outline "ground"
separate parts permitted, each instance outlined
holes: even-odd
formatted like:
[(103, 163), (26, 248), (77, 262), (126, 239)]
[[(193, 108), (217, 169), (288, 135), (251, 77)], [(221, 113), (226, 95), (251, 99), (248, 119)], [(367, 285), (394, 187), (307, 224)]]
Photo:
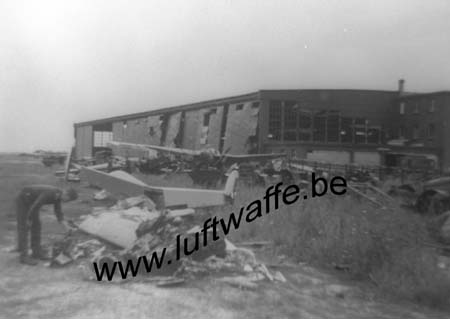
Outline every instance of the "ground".
[[(277, 268), (287, 277), (288, 283), (263, 282), (257, 290), (243, 290), (220, 283), (213, 277), (188, 282), (181, 287), (159, 288), (151, 283), (138, 280), (131, 280), (121, 284), (98, 283), (86, 280), (82, 270), (75, 265), (58, 269), (45, 267), (44, 262), (34, 267), (19, 264), (17, 253), (9, 251), (15, 246), (16, 227), (14, 211), (14, 199), (19, 190), (26, 184), (41, 183), (63, 186), (63, 182), (52, 175), (55, 168), (46, 168), (38, 160), (7, 155), (0, 155), (0, 277), (0, 318), (204, 318), (448, 318), (450, 314), (436, 312), (409, 304), (401, 304), (376, 297), (370, 288), (344, 279), (333, 274), (325, 273), (303, 264), (290, 264)], [(63, 206), (66, 217), (73, 218), (88, 213), (93, 203), (91, 198), (92, 190), (78, 186), (80, 193), (79, 200)], [(44, 242), (50, 242), (64, 235), (63, 229), (56, 222), (52, 209), (48, 208), (41, 212)]]

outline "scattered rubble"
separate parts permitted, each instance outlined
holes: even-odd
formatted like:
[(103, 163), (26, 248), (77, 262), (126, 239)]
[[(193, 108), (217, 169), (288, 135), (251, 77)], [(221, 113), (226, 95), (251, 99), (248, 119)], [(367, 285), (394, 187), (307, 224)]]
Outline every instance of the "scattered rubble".
[[(144, 195), (119, 200), (111, 207), (94, 207), (91, 214), (84, 216), (78, 224), (78, 230), (69, 233), (61, 241), (53, 243), (51, 267), (62, 267), (77, 262), (84, 274), (84, 278), (90, 280), (96, 280), (92, 267), (94, 261), (101, 267), (104, 263), (111, 265), (117, 261), (135, 260), (141, 256), (148, 256), (153, 252), (166, 248), (166, 257), (175, 260), (175, 246), (177, 234), (188, 238), (200, 230), (199, 226), (206, 217), (192, 208), (156, 210), (154, 202)], [(153, 282), (160, 287), (170, 287), (182, 284), (187, 280), (193, 280), (210, 276), (217, 277), (220, 282), (247, 289), (254, 289), (258, 287), (258, 282), (264, 280), (283, 283), (287, 279), (278, 271), (273, 273), (263, 264), (259, 262), (251, 249), (243, 247), (237, 247), (227, 239), (221, 238), (216, 241), (212, 240), (212, 232), (208, 232), (208, 245), (202, 247), (190, 256), (184, 256), (178, 261), (164, 266), (159, 269), (154, 268), (150, 274), (143, 269), (135, 280), (140, 280), (144, 282)], [(244, 245), (260, 247), (271, 243), (263, 242), (246, 243)], [(124, 281), (120, 276), (111, 281), (118, 283)], [(86, 240), (86, 234), (92, 238)]]

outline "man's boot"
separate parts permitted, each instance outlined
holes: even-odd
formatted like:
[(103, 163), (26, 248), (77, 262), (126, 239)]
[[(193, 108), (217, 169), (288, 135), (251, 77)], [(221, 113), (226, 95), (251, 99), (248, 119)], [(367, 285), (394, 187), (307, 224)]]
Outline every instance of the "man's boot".
[(35, 259), (46, 261), (51, 260), (51, 258), (45, 253), (41, 250), (37, 252), (33, 252), (31, 256), (34, 260)]
[(34, 259), (27, 255), (21, 255), (20, 258), (20, 263), (28, 265), (33, 266), (38, 264), (38, 261)]

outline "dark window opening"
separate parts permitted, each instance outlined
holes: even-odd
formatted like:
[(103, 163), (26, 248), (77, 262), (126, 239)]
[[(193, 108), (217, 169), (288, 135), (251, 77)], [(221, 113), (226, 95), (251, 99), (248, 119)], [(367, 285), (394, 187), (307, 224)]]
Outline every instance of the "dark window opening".
[(400, 104), (399, 113), (401, 114), (405, 114), (405, 110), (406, 106), (405, 102), (401, 102)]
[(253, 108), (259, 108), (260, 104), (260, 102), (253, 102), (251, 106)]
[(281, 101), (271, 101), (269, 107), (269, 132), (268, 138), (274, 140), (281, 140), (281, 136), (282, 114), (282, 106)]
[(343, 117), (342, 116), (341, 121), (340, 137), (342, 143), (352, 143), (353, 139), (353, 128), (352, 130), (353, 122), (353, 118)]
[(244, 104), (240, 104), (236, 105), (236, 109), (235, 107), (236, 111), (238, 111), (243, 110), (244, 106)]
[(327, 126), (327, 122), (326, 113), (323, 111), (314, 115), (313, 121), (314, 131), (313, 138), (315, 143), (316, 142), (325, 142)]
[(203, 126), (209, 126), (210, 118), (211, 113), (207, 112), (209, 113), (205, 113), (203, 117)]
[(312, 117), (311, 112), (305, 111), (303, 110), (299, 112), (299, 128), (302, 129), (310, 129), (312, 124)]
[(357, 144), (365, 144), (366, 142), (366, 130), (367, 128), (366, 119), (362, 118), (356, 118), (354, 122), (354, 142)]
[(435, 105), (435, 101), (433, 98), (430, 103), (429, 112), (431, 113), (435, 112), (436, 107)]
[(381, 136), (380, 135), (381, 128), (379, 127), (371, 126), (373, 127), (369, 127), (367, 131), (367, 143), (370, 144), (379, 144)]
[(297, 123), (298, 119), (297, 112), (298, 107), (295, 101), (286, 101), (284, 107), (284, 135), (283, 133), (284, 140), (289, 141), (296, 141), (297, 137), (297, 128), (298, 124)]
[(419, 126), (420, 125), (416, 124), (413, 126), (412, 133), (412, 139), (417, 140), (415, 139), (419, 139)]
[(315, 114), (313, 120), (313, 125), (314, 129), (313, 140), (316, 142), (325, 142), (326, 140), (326, 114), (325, 110)]
[(296, 130), (286, 131), (286, 129), (283, 136), (284, 138), (284, 140), (289, 141), (296, 141), (297, 137), (297, 135)]
[(330, 111), (328, 112), (327, 123), (327, 141), (330, 142), (339, 142), (340, 128), (339, 130), (340, 123), (339, 125), (340, 119), (340, 115), (338, 111)]
[(312, 137), (311, 131), (300, 131), (299, 134), (299, 140), (302, 141), (311, 141), (311, 135)]
[(428, 130), (427, 134), (429, 139), (433, 139), (435, 136), (436, 132), (435, 125), (434, 123), (430, 123), (428, 126)]

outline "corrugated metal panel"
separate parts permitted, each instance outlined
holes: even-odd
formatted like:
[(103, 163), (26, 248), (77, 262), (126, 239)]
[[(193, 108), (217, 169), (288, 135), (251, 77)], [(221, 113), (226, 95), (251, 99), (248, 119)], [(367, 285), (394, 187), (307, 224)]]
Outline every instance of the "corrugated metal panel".
[(92, 157), (92, 152), (93, 144), (92, 146), (93, 139), (93, 135), (92, 126), (82, 126), (76, 128), (76, 158), (80, 159), (83, 158), (88, 157)]
[(223, 108), (223, 106), (219, 106), (221, 107), (217, 107), (215, 113), (211, 114), (210, 117), (208, 133), (207, 138), (207, 146), (213, 148), (217, 150), (219, 149), (220, 137), (220, 130), (222, 118)]
[(230, 149), (230, 154), (244, 154), (248, 153), (247, 147), (248, 143), (248, 138), (251, 136), (255, 136), (257, 131), (259, 107), (252, 107), (252, 102), (230, 105), (228, 115), (224, 146), (224, 150)]
[(185, 117), (185, 124), (184, 131), (183, 148), (192, 149), (196, 150), (202, 148), (200, 144), (201, 131), (202, 125), (202, 120), (203, 110), (195, 110), (191, 111), (187, 111)]
[(181, 112), (176, 112), (178, 113), (172, 114), (170, 116), (169, 121), (168, 123), (166, 137), (164, 145), (170, 147), (175, 147), (174, 139), (176, 138), (179, 132), (181, 115)]

